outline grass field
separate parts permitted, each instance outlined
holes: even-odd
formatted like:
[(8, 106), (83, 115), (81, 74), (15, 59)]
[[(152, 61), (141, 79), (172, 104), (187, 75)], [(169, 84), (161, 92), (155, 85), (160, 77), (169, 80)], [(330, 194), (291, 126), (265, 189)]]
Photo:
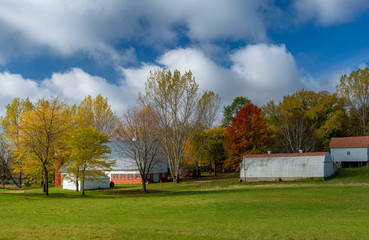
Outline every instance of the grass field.
[(139, 185), (121, 185), (109, 190), (87, 191), (85, 197), (72, 191), (63, 190), (59, 187), (50, 187), (50, 196), (45, 198), (39, 188), (27, 191), (27, 200), (24, 200), (24, 191), (0, 189), (0, 239), (368, 239), (369, 233), (369, 169), (342, 169), (336, 176), (324, 181), (319, 181), (244, 183), (237, 183), (237, 177), (221, 176), (217, 179), (209, 177), (198, 180), (185, 181), (176, 185), (169, 183), (148, 185), (149, 194), (141, 194)]

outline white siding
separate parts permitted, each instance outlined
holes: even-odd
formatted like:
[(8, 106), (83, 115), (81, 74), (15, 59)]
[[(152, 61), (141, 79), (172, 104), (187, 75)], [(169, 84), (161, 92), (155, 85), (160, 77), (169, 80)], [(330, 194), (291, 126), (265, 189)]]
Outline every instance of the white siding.
[[(331, 148), (331, 152), (332, 158), (334, 162), (363, 162), (368, 161), (369, 157), (368, 156), (368, 148)], [(349, 150), (350, 154), (348, 155), (347, 153)]]
[(333, 164), (329, 152), (324, 156), (313, 156), (291, 157), (276, 157), (244, 158), (241, 164), (240, 169), (240, 174), (241, 178), (258, 178), (273, 179), (284, 178), (288, 179), (309, 178), (315, 177), (320, 178), (326, 178), (334, 173)]
[[(97, 178), (96, 178), (98, 182), (85, 181), (84, 183), (85, 187), (85, 190), (98, 189), (110, 188), (110, 178), (108, 177), (99, 177)], [(64, 177), (63, 180), (63, 189), (75, 190), (76, 189), (76, 185), (75, 181), (72, 181), (66, 177)], [(81, 190), (81, 183), (83, 182), (79, 181), (79, 190)]]

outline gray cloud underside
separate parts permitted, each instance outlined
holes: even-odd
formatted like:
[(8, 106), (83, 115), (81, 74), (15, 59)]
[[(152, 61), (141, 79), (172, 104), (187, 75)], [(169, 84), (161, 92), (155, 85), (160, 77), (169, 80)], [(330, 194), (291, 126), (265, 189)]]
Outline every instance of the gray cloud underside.
[(181, 0), (177, 1), (165, 0), (128, 1), (113, 0), (109, 1), (101, 0), (92, 1), (84, 0), (80, 1), (70, 0), (38, 1), (19, 0), (19, 1), (6, 0), (1, 2), (0, 15), (0, 56), (7, 58), (11, 57), (7, 50), (26, 42), (34, 48), (22, 48), (19, 54), (33, 54), (26, 50), (41, 47), (49, 49), (57, 54), (69, 55), (79, 51), (86, 51), (93, 56), (108, 55), (118, 61), (124, 62), (128, 59), (119, 59), (121, 55), (113, 46), (122, 41), (137, 41), (154, 48), (164, 48), (175, 45), (178, 40), (178, 32), (179, 28), (187, 36), (194, 41), (209, 41), (221, 39), (247, 39), (251, 41), (262, 41), (266, 39), (265, 26), (259, 11), (264, 1), (230, 1), (226, 0), (214, 1)]

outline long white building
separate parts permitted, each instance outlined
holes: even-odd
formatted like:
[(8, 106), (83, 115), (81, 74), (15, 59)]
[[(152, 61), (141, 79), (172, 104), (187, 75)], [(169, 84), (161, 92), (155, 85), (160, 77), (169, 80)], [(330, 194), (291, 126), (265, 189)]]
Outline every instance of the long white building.
[(240, 178), (244, 181), (268, 181), (289, 180), (293, 180), (309, 178), (320, 178), (324, 179), (330, 176), (334, 173), (333, 163), (329, 153), (325, 152), (313, 152), (311, 153), (298, 153), (276, 154), (267, 154), (245, 155), (240, 167)]

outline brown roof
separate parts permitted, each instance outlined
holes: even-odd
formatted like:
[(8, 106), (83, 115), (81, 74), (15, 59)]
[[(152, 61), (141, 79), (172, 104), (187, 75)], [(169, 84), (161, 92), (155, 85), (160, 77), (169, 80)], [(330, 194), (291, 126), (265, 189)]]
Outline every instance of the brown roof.
[(325, 156), (327, 152), (307, 152), (305, 153), (286, 153), (268, 154), (262, 154), (246, 155), (243, 157), (248, 158), (255, 158), (272, 157), (298, 157), (315, 156)]
[(346, 137), (336, 138), (332, 138), (330, 144), (329, 148), (367, 148), (369, 145), (369, 136), (361, 136), (359, 137)]

